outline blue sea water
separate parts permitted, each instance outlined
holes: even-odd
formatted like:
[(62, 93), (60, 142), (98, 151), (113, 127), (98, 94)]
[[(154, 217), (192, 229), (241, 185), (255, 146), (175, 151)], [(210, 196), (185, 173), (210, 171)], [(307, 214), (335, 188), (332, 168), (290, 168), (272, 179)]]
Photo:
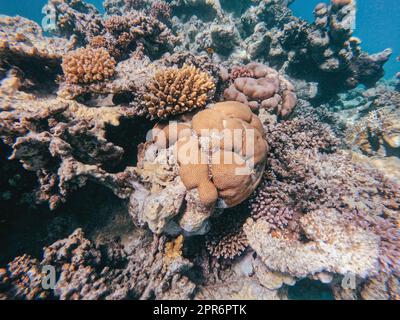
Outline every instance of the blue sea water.
[[(385, 66), (386, 73), (385, 78), (392, 78), (400, 69), (400, 63), (396, 61), (396, 57), (400, 55), (400, 9), (399, 0), (358, 0), (357, 3), (358, 10), (357, 15), (357, 25), (355, 33), (363, 42), (362, 45), (363, 50), (372, 53), (378, 52), (388, 48), (393, 48), (393, 54), (390, 60)], [(31, 19), (40, 22), (43, 16), (41, 12), (43, 6), (48, 0), (0, 0), (0, 14), (13, 15), (20, 15)], [(324, 2), (329, 2), (329, 0), (297, 0), (290, 6), (296, 15), (309, 21), (313, 21), (313, 9), (317, 3)], [(102, 10), (102, 4), (103, 0), (86, 0), (86, 2), (91, 3), (95, 5)]]

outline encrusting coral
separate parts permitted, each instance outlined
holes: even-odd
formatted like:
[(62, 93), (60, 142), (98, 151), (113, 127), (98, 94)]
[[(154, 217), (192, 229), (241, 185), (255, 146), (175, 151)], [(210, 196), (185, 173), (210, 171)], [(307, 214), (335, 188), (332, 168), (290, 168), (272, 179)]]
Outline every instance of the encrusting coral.
[(147, 110), (151, 118), (155, 118), (164, 119), (171, 116), (195, 110), (195, 109), (205, 107), (207, 103), (213, 95), (215, 91), (215, 84), (210, 75), (193, 66), (186, 65), (181, 68), (168, 68), (157, 72), (154, 76), (154, 78), (148, 86), (148, 92), (143, 96)]
[(115, 72), (115, 61), (105, 49), (81, 48), (64, 55), (62, 65), (63, 71), (67, 82), (72, 83), (83, 83), (98, 82), (106, 80), (112, 77)]

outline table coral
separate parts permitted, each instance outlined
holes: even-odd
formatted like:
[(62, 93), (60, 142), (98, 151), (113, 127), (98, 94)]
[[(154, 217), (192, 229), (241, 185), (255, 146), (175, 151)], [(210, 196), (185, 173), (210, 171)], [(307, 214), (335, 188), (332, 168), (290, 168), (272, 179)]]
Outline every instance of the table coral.
[(116, 108), (90, 108), (72, 101), (53, 98), (39, 99), (32, 95), (17, 91), (7, 88), (7, 82), (3, 82), (0, 89), (2, 93), (0, 101), (3, 109), (1, 115), (0, 135), (4, 142), (14, 148), (10, 159), (17, 159), (22, 162), (25, 169), (35, 172), (38, 178), (37, 201), (42, 202), (48, 201), (52, 209), (65, 201), (69, 191), (85, 184), (89, 176), (96, 177), (102, 181), (115, 182), (118, 178), (107, 173), (102, 169), (100, 164), (112, 163), (122, 158), (123, 149), (105, 140), (105, 124), (119, 125), (119, 120), (124, 114), (123, 110)]
[(36, 23), (21, 17), (8, 17), (2, 16), (0, 19), (0, 79), (4, 78), (10, 70), (15, 74), (18, 74), (24, 88), (28, 89), (37, 88), (48, 85), (54, 86), (54, 81), (57, 75), (61, 73), (60, 63), (63, 55), (75, 46), (74, 42), (61, 38), (49, 38), (44, 36), (40, 26)]

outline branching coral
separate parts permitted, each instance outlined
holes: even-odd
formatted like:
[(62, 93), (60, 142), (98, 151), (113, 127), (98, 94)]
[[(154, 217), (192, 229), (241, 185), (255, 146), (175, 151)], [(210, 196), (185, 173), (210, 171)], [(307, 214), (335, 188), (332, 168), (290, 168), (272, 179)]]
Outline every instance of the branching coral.
[(210, 76), (206, 73), (193, 66), (186, 65), (181, 68), (169, 68), (159, 71), (154, 75), (154, 79), (148, 86), (148, 94), (144, 95), (147, 110), (149, 115), (153, 118), (159, 118), (164, 119), (171, 116), (183, 113), (204, 107), (213, 95), (215, 91), (215, 84)]
[(89, 42), (92, 47), (105, 47), (113, 57), (118, 60), (126, 59), (130, 53), (136, 50), (142, 50), (148, 55), (153, 58), (159, 57), (164, 53), (172, 50), (173, 46), (178, 40), (167, 26), (155, 17), (151, 15), (147, 15), (140, 11), (127, 13), (123, 16), (113, 15), (103, 21), (104, 27), (104, 33), (91, 37)]
[(87, 83), (107, 80), (113, 76), (115, 71), (115, 61), (105, 49), (81, 48), (70, 52), (64, 56), (62, 66), (67, 82), (74, 83)]
[(243, 224), (248, 216), (245, 208), (246, 204), (241, 205), (230, 209), (228, 209), (220, 216), (211, 219), (211, 230), (206, 236), (206, 247), (209, 254), (213, 257), (220, 260), (226, 259), (231, 260), (243, 254), (248, 247), (248, 242), (242, 228)]
[(23, 299), (34, 300), (45, 299), (49, 297), (49, 292), (43, 289), (42, 284), (42, 277), (43, 275), (36, 259), (32, 259), (29, 255), (24, 255), (15, 258), (13, 261), (8, 264), (7, 270), (3, 269), (0, 269), (0, 300), (13, 298), (16, 299)]
[(88, 4), (81, 0), (48, 0), (48, 6), (49, 12), (54, 16), (55, 30), (50, 30), (59, 35), (67, 37), (76, 37), (80, 44), (86, 44), (90, 38), (101, 33), (102, 31), (102, 20), (98, 11), (94, 5)]
[[(229, 88), (224, 91), (224, 97), (228, 100), (234, 100), (248, 105), (255, 113), (260, 109), (265, 109), (275, 111), (280, 117), (287, 117), (293, 110), (297, 102), (297, 98), (292, 84), (283, 77), (279, 75), (277, 71), (259, 63), (251, 63), (244, 67), (244, 69), (233, 69), (231, 77), (235, 81)], [(246, 70), (250, 76), (244, 77)], [(239, 70), (242, 76), (238, 77)]]
[(293, 199), (290, 198), (291, 193), (290, 185), (278, 182), (268, 182), (266, 179), (259, 187), (256, 192), (249, 201), (250, 202), (251, 216), (255, 219), (264, 218), (270, 225), (272, 229), (285, 229), (293, 218), (294, 212), (294, 208)]

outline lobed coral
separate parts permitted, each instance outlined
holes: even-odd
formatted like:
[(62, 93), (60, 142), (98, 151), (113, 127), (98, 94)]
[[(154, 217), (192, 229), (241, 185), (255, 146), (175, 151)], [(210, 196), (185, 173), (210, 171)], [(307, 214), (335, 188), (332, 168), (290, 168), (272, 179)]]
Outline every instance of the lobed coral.
[[(147, 200), (142, 199), (143, 205), (137, 204), (138, 195), (130, 198), (134, 201), (134, 207), (141, 206), (141, 220), (148, 224), (153, 231), (158, 233), (170, 229), (168, 225), (177, 214), (184, 203), (186, 203), (185, 212), (179, 217), (178, 226), (186, 231), (192, 233), (206, 228), (208, 218), (212, 215), (214, 208), (219, 200), (219, 206), (232, 207), (244, 201), (254, 190), (260, 181), (267, 153), (267, 146), (263, 137), (263, 130), (259, 120), (246, 105), (235, 102), (222, 102), (214, 105), (194, 115), (190, 121), (170, 124), (158, 127), (154, 135), (155, 141), (144, 146), (143, 157), (140, 161), (142, 170), (147, 166), (158, 172), (155, 168), (160, 167), (163, 181), (169, 180), (169, 188), (163, 186), (156, 188), (155, 177), (151, 178), (154, 191), (150, 190), (151, 196), (147, 195)], [(234, 129), (239, 139), (233, 140)], [(248, 149), (246, 145), (246, 138), (252, 147)], [(146, 172), (138, 172), (142, 175)]]
[(235, 81), (229, 88), (224, 91), (224, 97), (228, 100), (232, 100), (247, 104), (255, 113), (260, 109), (264, 109), (274, 111), (281, 117), (286, 117), (290, 115), (297, 103), (297, 98), (292, 84), (273, 69), (258, 63), (252, 63), (245, 66), (245, 67), (239, 71), (243, 74), (245, 69), (249, 73), (250, 77), (238, 77), (238, 70), (233, 70), (231, 77)]
[(81, 48), (67, 54), (63, 57), (62, 68), (67, 82), (72, 83), (83, 83), (98, 82), (106, 80), (112, 77), (115, 72), (115, 61), (105, 49)]
[(215, 84), (212, 79), (208, 74), (193, 66), (185, 65), (181, 68), (169, 68), (159, 71), (154, 75), (154, 79), (148, 86), (148, 93), (143, 96), (147, 110), (151, 118), (155, 118), (164, 119), (171, 116), (195, 110), (195, 109), (204, 107), (213, 95), (215, 91)]

